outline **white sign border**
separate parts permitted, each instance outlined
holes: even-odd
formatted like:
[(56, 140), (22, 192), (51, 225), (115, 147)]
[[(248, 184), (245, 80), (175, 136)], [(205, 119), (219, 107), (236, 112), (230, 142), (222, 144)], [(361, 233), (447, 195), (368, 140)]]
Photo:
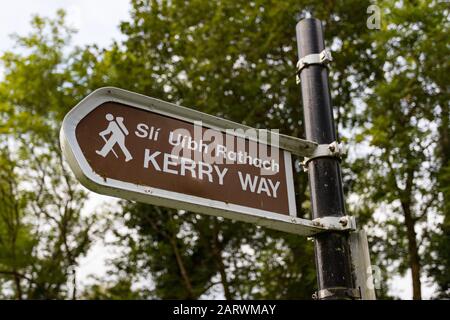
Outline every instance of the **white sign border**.
[(202, 125), (207, 128), (211, 128), (221, 131), (225, 130), (215, 125), (210, 125), (210, 121), (204, 121), (213, 119), (216, 124), (222, 121), (226, 123), (225, 129), (234, 123), (230, 121), (207, 115), (203, 113), (125, 90), (112, 87), (104, 87), (94, 91), (73, 108), (64, 119), (60, 134), (61, 146), (66, 159), (78, 180), (89, 189), (95, 192), (116, 197), (179, 209), (228, 218), (240, 221), (248, 222), (274, 229), (306, 236), (310, 236), (326, 230), (325, 228), (315, 225), (312, 221), (296, 217), (296, 208), (291, 159), (291, 152), (283, 150), (285, 163), (289, 208), (289, 215), (285, 215), (244, 206), (204, 198), (126, 182), (100, 176), (90, 167), (79, 146), (75, 134), (77, 124), (94, 109), (106, 102), (115, 102), (160, 114), (192, 123), (196, 121), (203, 121)]

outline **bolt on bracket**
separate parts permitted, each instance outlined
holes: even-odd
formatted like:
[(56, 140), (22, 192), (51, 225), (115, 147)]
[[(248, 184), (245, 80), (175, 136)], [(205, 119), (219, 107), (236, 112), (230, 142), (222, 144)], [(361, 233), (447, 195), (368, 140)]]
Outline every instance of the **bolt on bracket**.
[(310, 157), (305, 157), (303, 162), (301, 164), (303, 168), (304, 171), (307, 171), (307, 166), (309, 162), (317, 158), (326, 157), (332, 157), (340, 159), (342, 158), (342, 156), (346, 154), (346, 149), (343, 143), (338, 143), (335, 141), (329, 144), (321, 144), (317, 146), (313, 153)]
[(346, 215), (348, 216), (334, 217), (336, 216), (330, 216), (318, 218), (312, 220), (313, 225), (319, 226), (325, 229), (332, 231), (352, 231), (356, 230), (356, 221), (355, 217)]
[(345, 298), (353, 300), (357, 300), (361, 299), (361, 294), (359, 289), (340, 287), (335, 287), (333, 288), (323, 289), (318, 291), (313, 294), (312, 298), (315, 300), (319, 300), (326, 299), (332, 297), (336, 297)]
[(322, 52), (314, 54), (310, 54), (305, 56), (298, 61), (297, 64), (296, 83), (299, 84), (300, 82), (300, 78), (299, 76), (302, 69), (310, 65), (316, 64), (323, 65), (327, 65), (333, 60), (330, 49), (324, 49)]

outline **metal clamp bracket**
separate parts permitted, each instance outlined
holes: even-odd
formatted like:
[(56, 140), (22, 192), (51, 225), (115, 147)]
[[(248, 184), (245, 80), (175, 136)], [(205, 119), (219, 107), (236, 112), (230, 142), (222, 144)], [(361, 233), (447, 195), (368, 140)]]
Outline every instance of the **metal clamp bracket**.
[(342, 156), (346, 154), (346, 149), (343, 143), (338, 143), (335, 141), (329, 144), (321, 144), (317, 146), (313, 153), (310, 157), (305, 157), (303, 162), (301, 164), (305, 172), (306, 170), (307, 172), (307, 166), (309, 162), (317, 158), (326, 157), (332, 157), (340, 159), (342, 158)]
[(297, 62), (297, 67), (296, 84), (300, 83), (300, 78), (299, 76), (302, 69), (310, 65), (317, 64), (321, 65), (325, 65), (325, 66), (333, 60), (330, 49), (324, 49), (323, 51), (319, 53), (306, 55)]
[(343, 216), (339, 217), (331, 216), (325, 216), (327, 217), (317, 218), (312, 220), (313, 225), (328, 229), (331, 231), (352, 231), (356, 230), (356, 221), (355, 217), (351, 216)]
[(348, 288), (342, 287), (336, 287), (334, 288), (329, 288), (320, 290), (313, 294), (313, 299), (318, 300), (320, 300), (336, 296), (341, 299), (346, 298), (354, 300), (357, 299), (361, 299), (361, 294), (359, 289)]

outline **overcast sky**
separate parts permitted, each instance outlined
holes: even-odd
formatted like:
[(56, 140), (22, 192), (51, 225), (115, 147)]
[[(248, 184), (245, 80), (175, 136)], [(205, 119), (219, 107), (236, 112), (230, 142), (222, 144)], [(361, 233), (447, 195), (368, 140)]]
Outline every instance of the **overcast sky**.
[(54, 17), (57, 10), (61, 8), (67, 12), (67, 18), (69, 23), (79, 31), (74, 38), (74, 44), (80, 45), (91, 43), (95, 43), (101, 46), (107, 46), (111, 41), (111, 39), (120, 39), (120, 32), (118, 28), (119, 22), (128, 18), (130, 6), (129, 0), (0, 0), (1, 5), (0, 16), (0, 51), (11, 49), (13, 42), (8, 36), (13, 33), (24, 34), (30, 32), (30, 20), (33, 14)]
[[(14, 33), (25, 35), (31, 31), (30, 22), (33, 15), (37, 15), (48, 17), (55, 17), (56, 11), (62, 8), (67, 12), (67, 22), (78, 30), (77, 34), (73, 36), (73, 45), (97, 44), (102, 47), (107, 47), (112, 41), (121, 39), (121, 34), (118, 27), (120, 22), (129, 18), (130, 0), (0, 0), (0, 54), (7, 50), (14, 50), (14, 42), (10, 35)], [(108, 250), (100, 243), (96, 243), (85, 258), (81, 259), (78, 274), (78, 282), (82, 284), (91, 283), (88, 279), (88, 275), (104, 275), (106, 268), (105, 259), (111, 256)], [(85, 214), (100, 206), (105, 202), (111, 203), (111, 199), (115, 202), (115, 198), (106, 197), (89, 192), (90, 198), (86, 207)], [(0, 65), (0, 80), (2, 72)]]
[[(130, 7), (129, 0), (0, 0), (1, 5), (0, 16), (0, 52), (13, 49), (14, 41), (8, 36), (13, 33), (24, 35), (30, 31), (30, 20), (33, 14), (50, 17), (54, 17), (56, 10), (63, 8), (67, 13), (67, 19), (70, 25), (76, 28), (78, 32), (73, 39), (73, 45), (97, 44), (101, 47), (107, 47), (114, 39), (118, 40), (122, 39), (118, 26), (121, 21), (128, 20)], [(82, 259), (79, 271), (79, 281), (85, 282), (89, 274), (103, 274), (106, 268), (104, 259), (110, 255), (101, 244), (96, 244), (85, 259)], [(391, 284), (391, 293), (402, 298), (410, 299), (412, 295), (410, 275), (404, 278), (396, 277)], [(90, 193), (91, 197), (88, 205), (89, 209), (99, 205), (104, 201), (111, 198)], [(423, 285), (423, 298), (428, 298), (434, 290)]]

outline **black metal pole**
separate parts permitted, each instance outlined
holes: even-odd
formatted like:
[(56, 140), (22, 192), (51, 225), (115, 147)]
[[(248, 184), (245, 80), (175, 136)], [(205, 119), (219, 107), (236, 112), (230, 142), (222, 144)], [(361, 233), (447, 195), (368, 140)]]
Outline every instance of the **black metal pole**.
[[(350, 299), (354, 291), (348, 235), (335, 232), (328, 232), (315, 237), (315, 254), (318, 283), (318, 299)], [(336, 136), (328, 80), (328, 71), (326, 66), (319, 64), (312, 64), (302, 69), (300, 76), (304, 115), (306, 138), (320, 144), (329, 144), (336, 141)], [(326, 157), (312, 159), (308, 164), (308, 171), (313, 219), (330, 216), (339, 217), (346, 215), (342, 185), (340, 164), (338, 158)], [(297, 40), (299, 59), (311, 54), (316, 54), (324, 51), (324, 41), (321, 21), (313, 18), (300, 20), (296, 27)]]

